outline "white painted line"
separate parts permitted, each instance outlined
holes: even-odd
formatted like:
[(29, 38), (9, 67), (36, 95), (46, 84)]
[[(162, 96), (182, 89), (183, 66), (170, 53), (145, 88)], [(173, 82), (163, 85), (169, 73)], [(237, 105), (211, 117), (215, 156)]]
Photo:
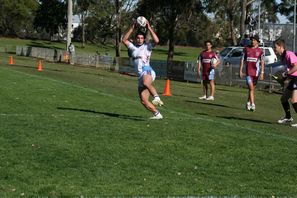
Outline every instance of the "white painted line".
[[(184, 121), (184, 116), (191, 120), (200, 120), (209, 122), (223, 125), (228, 127), (246, 130), (252, 132), (256, 133), (273, 138), (279, 138), (290, 141), (297, 142), (297, 139), (296, 139), (278, 134), (271, 133), (252, 128), (247, 127), (243, 127), (235, 124), (217, 120), (212, 120), (214, 119), (200, 117), (196, 115), (191, 115), (183, 112), (179, 112), (162, 108), (162, 111), (166, 111), (172, 114), (176, 114), (183, 117), (182, 121), (183, 119)], [(116, 96), (112, 94), (106, 93), (101, 92), (97, 90), (73, 84), (58, 80), (50, 78), (43, 76), (39, 76), (26, 73), (5, 68), (6, 71), (7, 70), (24, 75), (41, 79), (47, 79), (47, 80), (61, 84), (61, 83), (69, 86), (79, 88), (93, 93), (97, 93), (102, 95), (118, 99), (119, 100), (127, 101), (135, 104), (139, 104), (138, 99), (136, 100), (138, 101), (134, 100), (128, 98)], [(166, 118), (166, 116), (165, 115), (165, 119), (175, 119), (174, 117)], [(2, 69), (4, 69), (3, 67), (0, 67)]]

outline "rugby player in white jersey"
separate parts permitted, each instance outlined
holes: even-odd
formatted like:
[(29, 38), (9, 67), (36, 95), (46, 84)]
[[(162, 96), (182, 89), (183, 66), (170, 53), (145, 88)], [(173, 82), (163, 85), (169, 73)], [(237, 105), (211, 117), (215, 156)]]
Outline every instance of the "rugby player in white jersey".
[[(141, 102), (144, 106), (147, 109), (153, 113), (153, 117), (149, 119), (162, 119), (163, 117), (159, 111), (155, 106), (162, 106), (163, 104), (155, 88), (152, 84), (156, 76), (155, 72), (150, 65), (150, 59), (153, 47), (160, 41), (158, 37), (147, 20), (145, 25), (151, 35), (154, 43), (152, 43), (146, 40), (146, 36), (143, 32), (139, 31), (136, 34), (135, 43), (130, 42), (129, 39), (133, 32), (138, 29), (136, 24), (138, 23), (134, 22), (123, 37), (122, 41), (131, 53), (135, 70), (138, 75), (138, 91)], [(152, 95), (154, 99), (151, 103), (148, 96)]]

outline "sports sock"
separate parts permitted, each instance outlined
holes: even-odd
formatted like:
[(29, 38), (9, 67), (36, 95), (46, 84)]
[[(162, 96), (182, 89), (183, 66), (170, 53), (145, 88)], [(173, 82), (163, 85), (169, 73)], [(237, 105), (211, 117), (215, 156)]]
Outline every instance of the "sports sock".
[(286, 115), (285, 117), (288, 119), (291, 118), (290, 107), (289, 102), (285, 102), (283, 103), (282, 104), (282, 105)]
[(157, 95), (152, 96), (155, 98), (159, 98), (159, 97), (158, 93)]
[(297, 103), (293, 103), (292, 105), (296, 113), (297, 113)]
[(157, 109), (157, 112), (154, 113), (154, 116), (156, 116), (160, 113)]

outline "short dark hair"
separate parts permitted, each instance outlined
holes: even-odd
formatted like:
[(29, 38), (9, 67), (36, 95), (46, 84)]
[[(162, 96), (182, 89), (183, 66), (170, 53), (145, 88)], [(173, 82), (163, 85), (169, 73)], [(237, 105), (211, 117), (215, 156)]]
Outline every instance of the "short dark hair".
[(286, 47), (285, 42), (283, 39), (278, 39), (273, 43), (284, 48)]
[(142, 35), (144, 38), (145, 40), (146, 38), (146, 34), (144, 32), (140, 31), (138, 31), (135, 36), (135, 39), (138, 35)]
[(213, 44), (211, 40), (206, 40), (205, 42), (204, 40), (204, 45), (207, 45), (205, 44), (210, 43), (213, 47)]

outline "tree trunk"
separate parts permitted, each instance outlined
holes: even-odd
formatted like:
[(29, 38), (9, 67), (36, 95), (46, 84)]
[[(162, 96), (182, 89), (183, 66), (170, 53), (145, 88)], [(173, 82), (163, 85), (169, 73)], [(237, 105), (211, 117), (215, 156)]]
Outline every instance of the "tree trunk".
[(86, 14), (82, 13), (82, 48), (85, 48), (85, 15)]
[(232, 42), (235, 47), (237, 45), (237, 41), (235, 33), (234, 20), (235, 19), (231, 19), (230, 22), (230, 29)]
[(241, 14), (240, 29), (240, 33), (242, 37), (245, 33), (246, 28), (246, 24), (245, 24), (249, 10), (248, 8), (249, 8), (252, 3), (256, 1), (257, 0), (242, 0), (241, 7)]
[(171, 62), (173, 60), (174, 52), (174, 45), (175, 47), (174, 39), (175, 41), (174, 36), (174, 26), (175, 25), (171, 24), (169, 32), (169, 46), (168, 53), (167, 62)]
[(117, 25), (116, 23), (116, 57), (120, 57), (121, 40), (121, 30), (120, 26), (121, 20), (120, 3), (120, 0), (116, 0), (115, 3), (117, 20), (116, 21)]
[(242, 0), (241, 5), (241, 14), (240, 29), (240, 35), (242, 38), (245, 32), (246, 27), (245, 23), (247, 14), (247, 0)]

